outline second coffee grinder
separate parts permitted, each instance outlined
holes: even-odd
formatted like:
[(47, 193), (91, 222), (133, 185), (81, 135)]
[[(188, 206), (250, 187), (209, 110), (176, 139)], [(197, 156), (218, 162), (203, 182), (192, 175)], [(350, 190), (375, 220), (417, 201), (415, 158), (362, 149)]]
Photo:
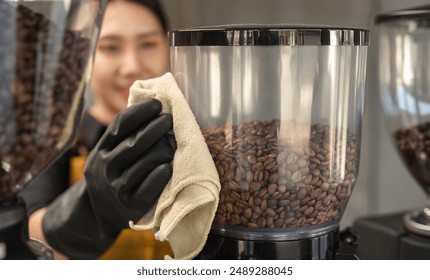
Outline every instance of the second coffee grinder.
[[(393, 143), (406, 167), (423, 191), (423, 195), (430, 197), (430, 82), (429, 74), (430, 64), (430, 5), (378, 14), (375, 21), (378, 28), (379, 50), (379, 72), (380, 94), (386, 121)], [(422, 208), (411, 211), (387, 214), (361, 218), (355, 222), (354, 227), (360, 238), (360, 246), (368, 259), (430, 259), (430, 200)], [(409, 188), (412, 186), (403, 186)]]

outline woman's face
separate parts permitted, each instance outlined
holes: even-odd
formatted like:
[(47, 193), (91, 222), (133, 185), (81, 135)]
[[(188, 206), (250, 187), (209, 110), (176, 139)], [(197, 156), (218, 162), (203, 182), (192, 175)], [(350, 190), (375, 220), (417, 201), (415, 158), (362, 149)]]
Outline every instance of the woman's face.
[(91, 84), (95, 100), (92, 112), (99, 121), (107, 124), (117, 113), (126, 107), (130, 87), (134, 81), (157, 77), (165, 73), (168, 63), (168, 44), (166, 36), (156, 16), (144, 6), (129, 1), (112, 1), (108, 5), (105, 13), (95, 56)]

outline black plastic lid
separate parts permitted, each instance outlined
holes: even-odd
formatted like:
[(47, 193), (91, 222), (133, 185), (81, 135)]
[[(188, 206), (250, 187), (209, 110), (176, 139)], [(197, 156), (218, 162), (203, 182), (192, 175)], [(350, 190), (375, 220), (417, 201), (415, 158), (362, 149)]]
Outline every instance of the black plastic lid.
[(411, 20), (419, 22), (430, 22), (430, 5), (416, 7), (400, 10), (393, 11), (385, 13), (382, 13), (376, 16), (375, 21), (376, 24), (386, 23), (390, 22), (406, 20)]
[(369, 30), (360, 29), (326, 26), (290, 25), (283, 24), (275, 25), (254, 25), (227, 25), (203, 27), (176, 30), (169, 32), (169, 38), (170, 46), (176, 47), (181, 46), (247, 46), (270, 45), (286, 45), (290, 46), (297, 45), (346, 45), (350, 46), (359, 45), (368, 45)]

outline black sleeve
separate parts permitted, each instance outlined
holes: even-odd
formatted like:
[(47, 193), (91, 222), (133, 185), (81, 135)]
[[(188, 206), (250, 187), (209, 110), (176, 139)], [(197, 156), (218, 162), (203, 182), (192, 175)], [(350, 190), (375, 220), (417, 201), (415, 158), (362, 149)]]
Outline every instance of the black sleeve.
[(67, 153), (61, 157), (49, 167), (40, 174), (21, 191), (18, 196), (24, 200), (26, 204), (28, 216), (36, 210), (47, 206), (58, 196), (68, 188), (69, 184), (69, 168), (70, 164), (69, 161), (70, 157), (69, 153)]

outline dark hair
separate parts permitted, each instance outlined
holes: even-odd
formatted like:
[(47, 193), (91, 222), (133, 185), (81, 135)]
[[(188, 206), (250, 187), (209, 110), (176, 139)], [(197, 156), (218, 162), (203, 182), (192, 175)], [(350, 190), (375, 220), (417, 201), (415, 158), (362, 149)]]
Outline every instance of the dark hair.
[[(169, 23), (167, 17), (165, 13), (164, 8), (160, 2), (161, 1), (155, 0), (127, 0), (125, 1), (136, 3), (144, 6), (150, 10), (158, 19), (161, 25), (164, 32), (167, 33), (169, 29)], [(113, 1), (115, 0), (109, 0), (111, 1), (109, 2)]]

